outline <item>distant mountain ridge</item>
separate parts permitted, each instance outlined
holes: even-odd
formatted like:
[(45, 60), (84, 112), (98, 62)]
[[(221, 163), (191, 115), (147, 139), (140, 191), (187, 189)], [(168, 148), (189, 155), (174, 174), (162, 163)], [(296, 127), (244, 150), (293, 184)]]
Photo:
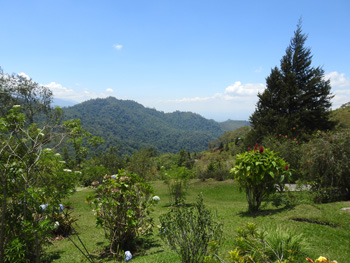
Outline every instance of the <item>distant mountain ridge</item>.
[(65, 115), (64, 119), (69, 119), (80, 118), (84, 129), (89, 131), (94, 135), (102, 137), (105, 141), (105, 145), (99, 146), (103, 149), (107, 149), (111, 146), (118, 147), (121, 153), (125, 153), (129, 154), (138, 149), (152, 147), (157, 149), (159, 153), (170, 152), (174, 153), (178, 152), (182, 149), (192, 152), (198, 152), (207, 149), (209, 142), (213, 141), (219, 137), (226, 131), (249, 125), (248, 121), (228, 121), (223, 123), (219, 123), (213, 120), (209, 120), (197, 114), (190, 112), (182, 112), (178, 111), (171, 113), (166, 113), (145, 107), (137, 102), (129, 100), (119, 100), (113, 97), (109, 97), (104, 99), (94, 99), (69, 107), (63, 108)]

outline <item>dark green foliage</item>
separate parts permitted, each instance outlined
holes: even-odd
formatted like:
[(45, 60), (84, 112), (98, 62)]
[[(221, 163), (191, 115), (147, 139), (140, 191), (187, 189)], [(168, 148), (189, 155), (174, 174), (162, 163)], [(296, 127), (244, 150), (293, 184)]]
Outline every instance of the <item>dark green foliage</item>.
[(80, 118), (84, 129), (93, 132), (95, 136), (100, 136), (105, 140), (105, 144), (99, 147), (100, 150), (105, 150), (112, 146), (119, 146), (119, 151), (123, 154), (130, 154), (136, 150), (147, 149), (154, 146), (159, 153), (169, 152), (176, 153), (183, 149), (192, 152), (198, 152), (206, 149), (209, 142), (222, 135), (223, 131), (219, 123), (212, 120), (208, 120), (197, 114), (189, 112), (180, 112), (166, 113), (145, 107), (133, 101), (121, 100), (111, 97), (104, 99), (95, 99), (87, 101), (72, 107), (64, 108), (65, 115), (65, 119), (71, 119)]
[(204, 205), (202, 196), (199, 195), (196, 203), (191, 206), (187, 207), (184, 203), (180, 203), (176, 206), (172, 207), (171, 211), (165, 214), (161, 215), (159, 219), (161, 224), (160, 235), (163, 240), (170, 245), (171, 248), (175, 250), (180, 257), (182, 262), (191, 263), (199, 263), (204, 262), (209, 255), (209, 245), (211, 241), (220, 244), (222, 233), (222, 224), (215, 222), (213, 215)]
[(330, 81), (324, 79), (324, 73), (323, 69), (319, 67), (315, 68), (311, 66), (312, 57), (310, 48), (305, 47), (306, 35), (302, 33), (301, 24), (299, 23), (290, 44), (286, 49), (286, 53), (281, 60), (280, 68), (275, 67), (271, 70), (271, 74), (266, 78), (266, 89), (262, 94), (258, 94), (259, 100), (255, 112), (251, 115), (250, 120), (253, 130), (251, 135), (256, 141), (260, 141), (263, 137), (269, 134), (275, 135), (280, 133), (284, 134), (287, 131), (291, 131), (295, 126), (300, 137), (310, 135), (315, 131), (332, 129), (335, 123), (330, 120), (330, 116), (331, 98), (332, 100)]
[(342, 200), (350, 200), (350, 131), (348, 130), (331, 133), (325, 133), (319, 132), (309, 143), (304, 145), (303, 148), (304, 153), (302, 157), (302, 163), (304, 178), (312, 187), (312, 191), (316, 193), (315, 201), (320, 202), (330, 202)]

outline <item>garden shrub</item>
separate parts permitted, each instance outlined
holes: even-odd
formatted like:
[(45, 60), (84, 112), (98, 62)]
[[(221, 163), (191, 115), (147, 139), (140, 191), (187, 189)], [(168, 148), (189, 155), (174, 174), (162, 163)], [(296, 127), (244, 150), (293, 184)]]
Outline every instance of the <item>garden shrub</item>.
[(258, 211), (262, 201), (268, 198), (268, 196), (278, 191), (283, 191), (284, 182), (290, 180), (291, 176), (291, 172), (289, 168), (289, 164), (279, 157), (274, 152), (262, 147), (258, 149), (258, 145), (256, 144), (253, 150), (240, 154), (236, 155), (235, 167), (231, 169), (231, 172), (239, 184), (241, 189), (245, 189), (247, 199), (249, 207), (249, 211), (253, 212)]
[(172, 204), (176, 204), (180, 201), (185, 198), (187, 187), (190, 179), (194, 177), (194, 175), (193, 171), (188, 169), (185, 167), (179, 167), (175, 165), (170, 168), (171, 169), (165, 170), (163, 167), (161, 170), (162, 176), (164, 179), (164, 183), (168, 185), (169, 199), (169, 203)]
[(150, 216), (150, 211), (151, 205), (155, 202), (151, 199), (153, 190), (149, 183), (143, 181), (143, 179), (133, 173), (128, 173), (124, 170), (119, 170), (118, 174), (113, 176), (107, 175), (102, 182), (97, 188), (95, 193), (88, 196), (87, 200), (93, 208), (96, 218), (97, 225), (101, 226), (104, 229), (106, 238), (110, 241), (110, 252), (115, 255), (120, 256), (122, 252), (128, 250), (133, 252), (136, 248), (136, 242), (141, 237), (147, 237), (152, 231), (153, 222)]
[(318, 132), (311, 141), (303, 146), (304, 155), (302, 159), (304, 180), (312, 187), (312, 191), (315, 192), (315, 201), (320, 202), (329, 202), (343, 200), (350, 200), (350, 130), (345, 130), (332, 133), (326, 133)]
[(245, 226), (237, 229), (237, 235), (234, 240), (234, 249), (229, 252), (229, 262), (251, 263), (256, 262), (300, 262), (304, 259), (302, 249), (306, 243), (304, 240), (303, 236), (292, 230), (278, 228), (268, 233), (258, 230), (257, 224), (247, 223)]
[(204, 178), (207, 179), (211, 178), (216, 180), (218, 181), (222, 181), (228, 178), (230, 174), (230, 169), (224, 165), (222, 161), (221, 160), (217, 160), (215, 161), (210, 161), (209, 164), (208, 164), (204, 174)]
[[(214, 216), (209, 209), (205, 208), (202, 196), (199, 195), (196, 203), (188, 207), (183, 201), (179, 202), (177, 206), (173, 206), (169, 212), (160, 216), (160, 235), (162, 239), (174, 249), (181, 258), (181, 262), (192, 263), (201, 263), (208, 259), (216, 253), (220, 243), (222, 234), (222, 225), (216, 222)], [(211, 256), (209, 250), (211, 250)]]

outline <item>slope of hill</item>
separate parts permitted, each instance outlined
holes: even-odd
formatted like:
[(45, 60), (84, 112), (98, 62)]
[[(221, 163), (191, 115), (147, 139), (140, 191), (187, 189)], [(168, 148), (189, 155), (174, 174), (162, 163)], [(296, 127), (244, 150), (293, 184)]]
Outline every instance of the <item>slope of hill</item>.
[(229, 120), (231, 119), (228, 120), (223, 122), (218, 123), (220, 124), (220, 126), (224, 132), (231, 131), (233, 131), (241, 127), (247, 126), (251, 126), (250, 125), (249, 121)]
[(83, 127), (94, 135), (102, 137), (106, 142), (101, 148), (105, 149), (114, 146), (119, 147), (121, 153), (130, 153), (137, 149), (153, 147), (159, 152), (178, 152), (182, 149), (192, 152), (205, 150), (208, 146), (208, 143), (216, 139), (223, 134), (226, 129), (223, 129), (219, 123), (212, 120), (208, 120), (197, 114), (189, 112), (180, 112), (166, 113), (153, 109), (147, 108), (136, 102), (128, 100), (119, 100), (113, 97), (103, 99), (94, 99), (63, 109), (65, 113), (65, 119), (69, 119), (80, 118)]
[(331, 112), (331, 119), (338, 122), (337, 126), (339, 128), (350, 128), (350, 102), (344, 104), (339, 108)]

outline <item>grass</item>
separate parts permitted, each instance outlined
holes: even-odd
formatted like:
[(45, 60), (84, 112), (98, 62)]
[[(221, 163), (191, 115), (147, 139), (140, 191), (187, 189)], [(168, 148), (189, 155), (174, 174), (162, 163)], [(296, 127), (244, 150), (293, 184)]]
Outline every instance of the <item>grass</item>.
[[(350, 202), (339, 202), (327, 204), (315, 204), (304, 202), (290, 209), (273, 207), (268, 205), (260, 212), (256, 214), (246, 213), (248, 206), (244, 193), (240, 192), (237, 185), (231, 180), (219, 182), (210, 180), (205, 182), (199, 181), (192, 181), (188, 189), (187, 202), (194, 202), (198, 194), (202, 192), (205, 205), (217, 214), (219, 221), (223, 223), (224, 227), (223, 243), (219, 252), (219, 256), (224, 259), (228, 257), (228, 252), (233, 249), (232, 242), (237, 228), (243, 226), (248, 222), (256, 223), (260, 229), (272, 232), (278, 229), (290, 229), (304, 236), (308, 245), (306, 249), (307, 256), (314, 259), (322, 255), (339, 262), (350, 262), (350, 213), (339, 210), (343, 207), (350, 207)], [(108, 244), (104, 237), (103, 229), (95, 227), (95, 220), (90, 208), (84, 201), (86, 195), (92, 192), (90, 188), (75, 193), (69, 200), (74, 208), (74, 214), (79, 216), (77, 230), (87, 249), (97, 262), (116, 262), (111, 258), (105, 258), (100, 254)], [(180, 262), (178, 256), (163, 243), (157, 234), (158, 232), (159, 216), (168, 210), (168, 200), (167, 187), (163, 182), (157, 181), (152, 183), (155, 190), (155, 194), (159, 196), (161, 200), (156, 206), (152, 214), (155, 220), (154, 241), (150, 247), (134, 255), (132, 261), (136, 263), (140, 262)], [(52, 246), (47, 249), (52, 262), (87, 262), (79, 251), (68, 238), (62, 240), (54, 241)], [(72, 237), (73, 241), (78, 243), (77, 237)], [(294, 193), (298, 195), (302, 198), (302, 193)]]

